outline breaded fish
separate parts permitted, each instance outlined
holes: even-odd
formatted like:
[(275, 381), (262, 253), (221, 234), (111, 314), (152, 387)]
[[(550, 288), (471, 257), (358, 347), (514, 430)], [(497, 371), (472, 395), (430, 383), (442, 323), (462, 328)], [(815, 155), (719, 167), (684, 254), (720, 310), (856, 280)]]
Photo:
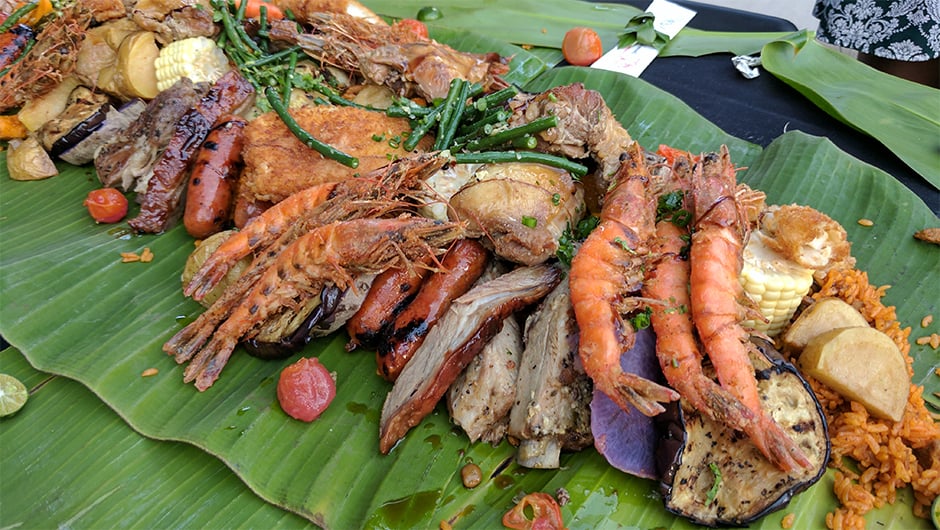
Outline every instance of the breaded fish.
[[(288, 129), (275, 113), (269, 112), (250, 122), (245, 131), (244, 169), (241, 179), (242, 191), (256, 202), (277, 202), (298, 191), (317, 184), (341, 181), (358, 174), (363, 175), (386, 165), (392, 160), (409, 154), (401, 146), (404, 133), (410, 132), (408, 121), (403, 118), (391, 118), (382, 113), (350, 107), (325, 105), (291, 109), (291, 114), (302, 127), (318, 139), (359, 159), (359, 166), (354, 169), (325, 157), (301, 143)], [(424, 152), (433, 140), (426, 137), (415, 151)]]

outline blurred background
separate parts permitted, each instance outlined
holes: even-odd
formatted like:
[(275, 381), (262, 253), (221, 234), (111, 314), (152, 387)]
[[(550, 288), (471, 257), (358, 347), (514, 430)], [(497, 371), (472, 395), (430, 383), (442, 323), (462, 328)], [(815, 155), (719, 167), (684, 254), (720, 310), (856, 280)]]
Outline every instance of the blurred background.
[(819, 23), (812, 15), (814, 0), (692, 0), (703, 3), (759, 13), (784, 19), (790, 21), (799, 29), (806, 29), (815, 30)]

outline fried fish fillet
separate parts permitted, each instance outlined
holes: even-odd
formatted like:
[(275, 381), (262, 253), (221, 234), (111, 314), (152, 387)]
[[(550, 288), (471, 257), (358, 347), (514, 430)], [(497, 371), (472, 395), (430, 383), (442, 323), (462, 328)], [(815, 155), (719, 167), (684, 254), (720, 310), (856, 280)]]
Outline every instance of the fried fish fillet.
[[(275, 113), (269, 112), (250, 122), (245, 130), (244, 169), (241, 178), (241, 186), (244, 193), (256, 202), (278, 202), (298, 191), (317, 184), (341, 181), (356, 175), (362, 175), (388, 164), (391, 160), (409, 155), (401, 146), (404, 134), (411, 131), (407, 119), (389, 117), (382, 113), (344, 106), (312, 106), (292, 109), (291, 114), (301, 126), (319, 140), (359, 159), (359, 166), (354, 169), (327, 158), (301, 143), (288, 129)], [(415, 151), (424, 152), (433, 140), (425, 137)]]

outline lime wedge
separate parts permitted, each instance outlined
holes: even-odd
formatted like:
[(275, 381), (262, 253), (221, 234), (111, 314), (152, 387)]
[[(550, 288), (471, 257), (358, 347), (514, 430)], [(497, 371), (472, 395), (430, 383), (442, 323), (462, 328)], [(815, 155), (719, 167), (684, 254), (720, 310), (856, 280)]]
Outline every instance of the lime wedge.
[(28, 392), (24, 384), (17, 379), (9, 375), (0, 373), (0, 417), (8, 416), (13, 414), (22, 408), (28, 399)]
[(940, 496), (938, 496), (932, 504), (931, 511), (931, 517), (933, 524), (936, 529), (940, 530)]

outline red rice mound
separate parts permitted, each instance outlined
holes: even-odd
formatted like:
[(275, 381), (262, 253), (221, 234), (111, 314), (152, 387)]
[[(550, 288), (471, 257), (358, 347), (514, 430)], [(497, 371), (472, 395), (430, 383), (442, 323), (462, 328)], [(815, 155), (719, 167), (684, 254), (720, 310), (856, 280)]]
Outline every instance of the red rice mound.
[[(863, 405), (844, 398), (818, 381), (808, 378), (827, 416), (832, 446), (830, 466), (836, 469), (834, 490), (841, 506), (827, 515), (826, 522), (829, 529), (865, 529), (864, 515), (872, 509), (895, 502), (897, 490), (911, 485), (915, 498), (914, 515), (928, 518), (930, 505), (940, 493), (940, 429), (930, 416), (922, 397), (923, 387), (912, 384), (907, 405), (902, 420), (898, 422), (871, 417)], [(853, 269), (829, 271), (813, 298), (836, 296), (852, 305), (862, 313), (873, 327), (885, 333), (894, 340), (905, 357), (909, 374), (913, 375), (909, 338), (911, 327), (901, 329), (894, 306), (886, 307), (880, 302), (888, 286), (876, 288), (869, 283), (867, 273)]]

